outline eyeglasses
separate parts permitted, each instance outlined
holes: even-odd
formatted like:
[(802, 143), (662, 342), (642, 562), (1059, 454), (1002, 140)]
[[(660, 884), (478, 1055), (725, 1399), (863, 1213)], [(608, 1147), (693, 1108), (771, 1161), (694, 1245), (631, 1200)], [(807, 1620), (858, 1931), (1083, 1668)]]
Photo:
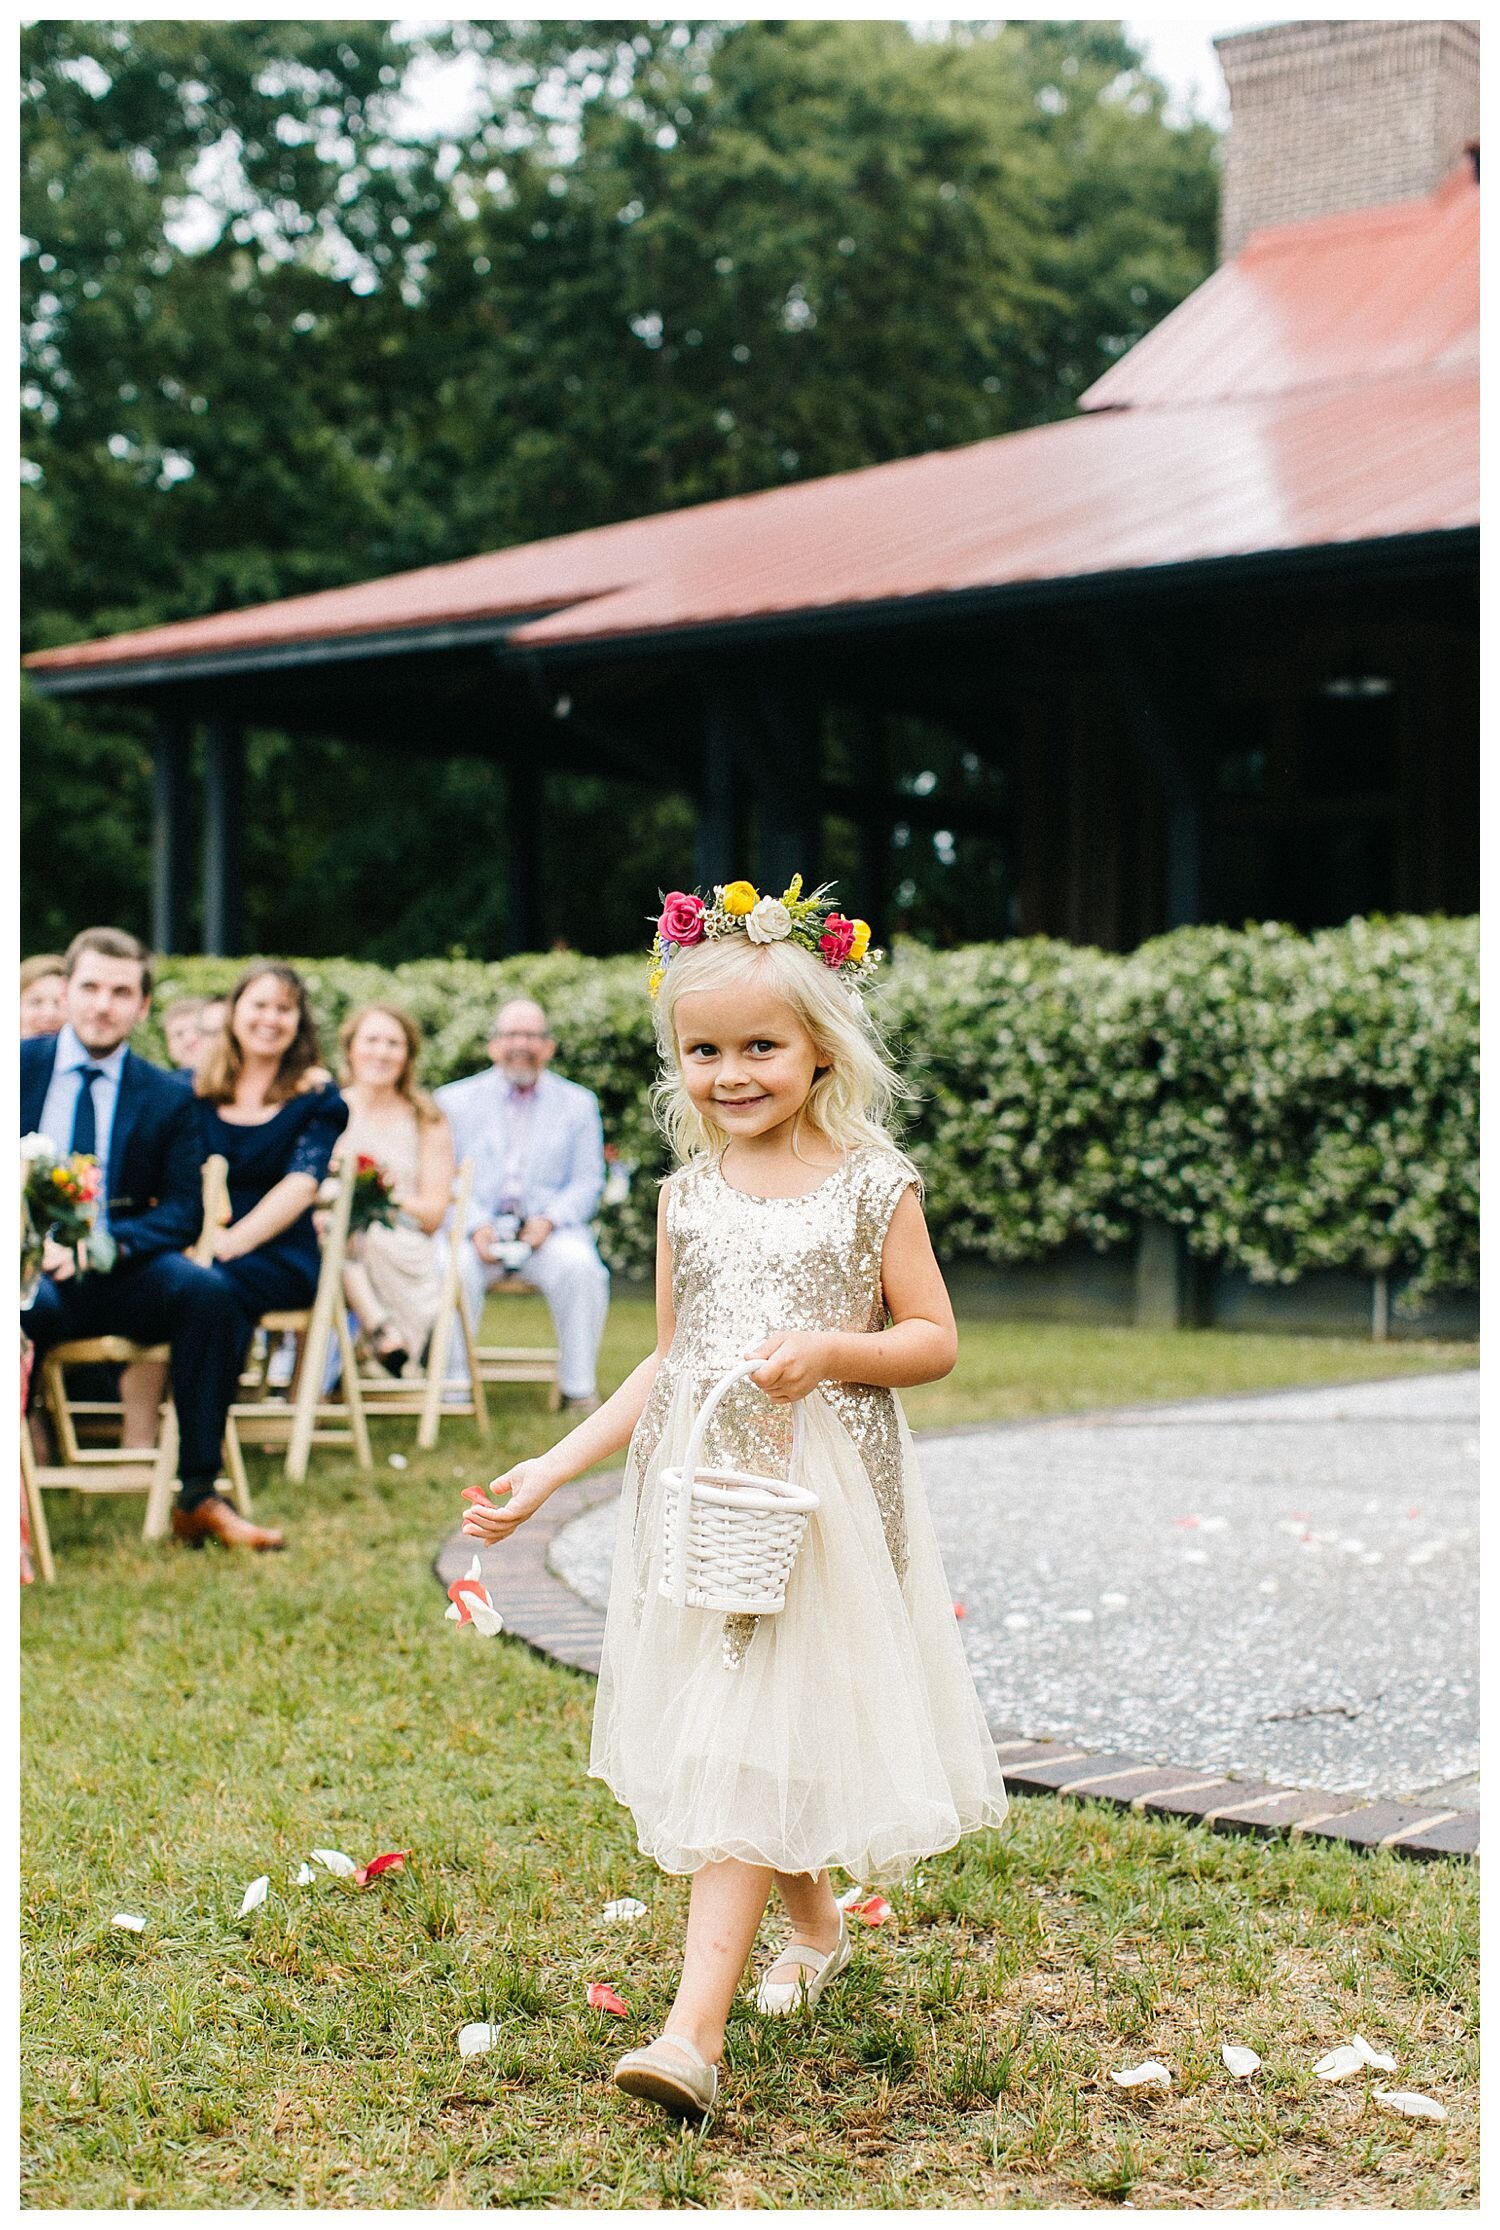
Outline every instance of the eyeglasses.
[(518, 1043), (522, 1042), (541, 1043), (550, 1042), (550, 1033), (543, 1031), (508, 1030), (496, 1033), (498, 1042), (507, 1043)]

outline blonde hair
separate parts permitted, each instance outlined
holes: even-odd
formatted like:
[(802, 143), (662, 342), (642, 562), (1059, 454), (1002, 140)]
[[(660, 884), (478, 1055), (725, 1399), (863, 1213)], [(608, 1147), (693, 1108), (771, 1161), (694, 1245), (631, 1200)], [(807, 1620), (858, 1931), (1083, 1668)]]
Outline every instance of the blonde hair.
[(655, 1004), (655, 1029), (664, 1070), (653, 1091), (653, 1110), (680, 1164), (699, 1152), (722, 1153), (730, 1135), (694, 1105), (682, 1080), (675, 1024), (676, 1003), (686, 994), (714, 991), (733, 984), (756, 983), (788, 1004), (818, 1049), (819, 1071), (793, 1128), (794, 1154), (802, 1121), (845, 1154), (863, 1146), (900, 1152), (887, 1126), (896, 1104), (911, 1094), (891, 1064), (887, 1048), (863, 1008), (825, 964), (790, 940), (761, 945), (735, 934), (675, 954)]
[(66, 978), (67, 968), (64, 955), (43, 953), (21, 960), (19, 990), (23, 994), (36, 983), (54, 976)]
[(353, 1041), (364, 1021), (374, 1015), (384, 1016), (396, 1025), (405, 1040), (406, 1058), (394, 1086), (397, 1095), (413, 1109), (420, 1123), (432, 1123), (441, 1119), (437, 1106), (417, 1082), (417, 1071), (422, 1042), (420, 1027), (405, 1010), (389, 1002), (377, 1000), (365, 1003), (345, 1019), (338, 1032), (341, 1083), (347, 1086), (352, 1080), (350, 1058)]

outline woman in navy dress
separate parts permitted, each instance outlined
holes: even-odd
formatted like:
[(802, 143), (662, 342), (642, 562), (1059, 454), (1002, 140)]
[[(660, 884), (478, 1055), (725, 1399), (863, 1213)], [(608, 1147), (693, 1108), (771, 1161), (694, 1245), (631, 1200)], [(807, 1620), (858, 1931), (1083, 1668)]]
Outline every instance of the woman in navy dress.
[[(243, 1319), (243, 1334), (222, 1390), (225, 1410), (234, 1397), (239, 1369), (258, 1319), (266, 1311), (311, 1307), (321, 1264), (312, 1206), (349, 1113), (341, 1094), (321, 1066), (316, 1029), (300, 977), (286, 965), (271, 962), (247, 969), (230, 996), (224, 1031), (195, 1080), (204, 1157), (220, 1153), (227, 1162), (231, 1221), (215, 1235), (213, 1274), (228, 1287)], [(218, 1509), (208, 1511), (198, 1530), (223, 1537), (225, 1504), (211, 1495)], [(251, 1528), (270, 1537), (247, 1546), (281, 1546), (281, 1536), (270, 1529)], [(198, 1506), (173, 1528), (183, 1535), (205, 1505)]]

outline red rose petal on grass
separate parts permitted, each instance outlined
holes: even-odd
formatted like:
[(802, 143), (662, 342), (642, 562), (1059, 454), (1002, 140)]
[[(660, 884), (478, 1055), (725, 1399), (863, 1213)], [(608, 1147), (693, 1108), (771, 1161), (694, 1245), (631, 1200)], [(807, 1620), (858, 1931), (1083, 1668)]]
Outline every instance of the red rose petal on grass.
[(588, 1986), (586, 1996), (588, 2007), (619, 2017), (625, 2016), (629, 2008), (612, 1986), (606, 1983), (596, 1982)]
[(363, 1866), (357, 1868), (354, 1876), (357, 1886), (362, 1888), (386, 1872), (403, 1869), (409, 1853), (405, 1851), (394, 1851), (381, 1854)]
[(956, 1620), (965, 1619), (967, 1615), (966, 1606), (961, 1602), (955, 1601), (952, 1605), (952, 1611)]
[(1187, 1529), (1197, 1528), (1201, 1522), (1197, 1515), (1189, 1515), (1173, 1519), (1174, 1525), (1180, 1528)]
[(459, 1624), (470, 1622), (472, 1617), (472, 1600), (488, 1601), (487, 1593), (480, 1584), (470, 1579), (461, 1579), (451, 1584), (447, 1590), (450, 1600), (457, 1610)]
[(892, 1907), (883, 1896), (875, 1894), (848, 1909), (867, 1925), (881, 1925), (893, 1918)]

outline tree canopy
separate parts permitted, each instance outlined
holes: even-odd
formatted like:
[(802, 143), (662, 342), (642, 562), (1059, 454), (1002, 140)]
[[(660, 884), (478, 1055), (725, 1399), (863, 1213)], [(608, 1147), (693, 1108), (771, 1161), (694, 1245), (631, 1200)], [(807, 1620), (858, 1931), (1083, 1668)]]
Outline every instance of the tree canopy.
[[(1201, 280), (1213, 263), (1217, 183), (1210, 128), (1167, 124), (1163, 93), (1116, 22), (953, 24), (939, 36), (884, 21), (425, 24), (402, 39), (391, 22), (47, 21), (23, 32), (23, 569), (26, 647), (38, 647), (380, 575), (521, 540), (945, 447), (1066, 415), (1081, 389)], [(389, 772), (332, 741), (300, 745), (253, 737), (249, 926), (259, 943), (388, 957), (494, 941), (504, 894), (442, 863), (497, 855), (504, 785), (480, 766), (411, 768), (394, 800)], [(23, 906), (28, 940), (47, 943), (101, 913), (146, 925), (146, 736), (129, 718), (29, 696), (24, 717)], [(684, 841), (680, 805), (559, 778), (553, 800), (574, 866), (604, 843), (647, 859)], [(466, 129), (434, 129), (413, 89), (439, 67), (473, 89)], [(380, 912), (371, 911), (370, 862), (380, 863)]]

